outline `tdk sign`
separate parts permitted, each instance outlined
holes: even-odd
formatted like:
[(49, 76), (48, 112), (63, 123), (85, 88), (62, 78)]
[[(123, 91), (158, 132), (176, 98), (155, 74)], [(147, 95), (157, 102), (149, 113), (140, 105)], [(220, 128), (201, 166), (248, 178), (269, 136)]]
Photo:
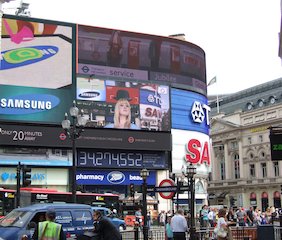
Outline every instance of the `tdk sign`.
[(176, 89), (172, 88), (171, 91), (171, 96), (172, 128), (177, 129), (193, 131), (200, 132), (205, 134), (209, 134), (210, 122), (209, 117), (210, 107), (208, 106), (208, 102), (207, 97), (197, 93), (185, 90)]
[(209, 119), (209, 113), (211, 109), (210, 108), (208, 105), (200, 103), (199, 101), (195, 101), (193, 104), (191, 112), (192, 118), (195, 123), (200, 123), (200, 124), (204, 122), (205, 121), (208, 126), (210, 124)]

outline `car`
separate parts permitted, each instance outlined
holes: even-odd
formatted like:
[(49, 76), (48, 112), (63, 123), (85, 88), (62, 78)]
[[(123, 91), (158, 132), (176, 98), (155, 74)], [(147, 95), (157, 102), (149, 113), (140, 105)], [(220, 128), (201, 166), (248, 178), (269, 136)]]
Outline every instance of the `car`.
[(121, 231), (126, 230), (126, 226), (125, 221), (114, 216), (116, 215), (108, 208), (104, 207), (91, 207), (93, 211), (99, 211), (103, 214), (102, 215), (107, 217), (119, 231)]
[(94, 227), (93, 223), (94, 223), (93, 217), (92, 210), (90, 205), (82, 204), (65, 204), (60, 203), (56, 204), (52, 203), (47, 204), (36, 204), (29, 206), (21, 208), (17, 208), (12, 211), (6, 216), (0, 220), (0, 240), (14, 240), (31, 239), (32, 236), (38, 223), (45, 220), (45, 214), (50, 208), (56, 212), (56, 217), (55, 222), (62, 224), (63, 230), (66, 236), (66, 239), (69, 240), (77, 239), (77, 236), (82, 235), (86, 231), (92, 231)]

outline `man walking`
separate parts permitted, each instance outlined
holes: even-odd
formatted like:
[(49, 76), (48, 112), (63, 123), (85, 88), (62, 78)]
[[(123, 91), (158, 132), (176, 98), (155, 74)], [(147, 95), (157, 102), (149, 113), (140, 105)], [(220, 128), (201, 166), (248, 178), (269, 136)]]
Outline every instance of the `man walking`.
[(183, 209), (179, 209), (176, 214), (172, 217), (171, 222), (171, 229), (173, 233), (173, 239), (176, 240), (185, 240), (186, 238), (186, 236), (185, 235), (188, 230), (187, 220), (186, 220), (184, 216), (184, 212)]

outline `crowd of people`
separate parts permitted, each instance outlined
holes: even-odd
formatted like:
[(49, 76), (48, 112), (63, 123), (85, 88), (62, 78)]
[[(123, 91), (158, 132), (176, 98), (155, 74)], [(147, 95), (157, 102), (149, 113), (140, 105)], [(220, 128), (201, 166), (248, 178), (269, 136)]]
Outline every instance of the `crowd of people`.
[[(198, 223), (196, 223), (197, 228), (202, 230), (208, 228), (214, 229), (214, 233), (215, 239), (221, 240), (225, 240), (230, 239), (231, 232), (230, 227), (255, 227), (259, 225), (272, 224), (274, 219), (278, 219), (279, 215), (278, 209), (273, 207), (269, 207), (264, 211), (262, 211), (258, 208), (251, 207), (247, 208), (240, 207), (227, 209), (228, 208), (220, 208), (220, 209), (206, 205), (203, 205), (197, 216)], [(163, 211), (159, 212), (158, 221), (159, 226), (164, 226), (165, 231), (166, 235), (166, 240), (184, 240), (187, 232), (189, 232), (189, 214), (185, 213), (183, 209), (178, 209), (174, 214), (170, 211), (167, 212)]]
[[(226, 218), (230, 226), (254, 226), (266, 224), (271, 224), (274, 218), (279, 217), (278, 209), (273, 207), (267, 207), (266, 211), (262, 211), (258, 208), (254, 209), (251, 205), (251, 207), (247, 208), (240, 207), (235, 209), (231, 208), (227, 211), (226, 208)], [(199, 213), (199, 220), (201, 228), (211, 227), (215, 227), (218, 219), (218, 211), (219, 209), (211, 207), (204, 205)]]

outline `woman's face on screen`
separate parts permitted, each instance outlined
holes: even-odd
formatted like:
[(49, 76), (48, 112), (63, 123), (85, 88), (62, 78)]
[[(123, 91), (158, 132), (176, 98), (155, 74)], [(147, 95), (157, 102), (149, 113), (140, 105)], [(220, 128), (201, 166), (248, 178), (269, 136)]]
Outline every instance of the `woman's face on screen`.
[(128, 101), (122, 101), (121, 103), (120, 101), (119, 107), (119, 111), (120, 115), (128, 116), (130, 112), (130, 103), (129, 105)]

